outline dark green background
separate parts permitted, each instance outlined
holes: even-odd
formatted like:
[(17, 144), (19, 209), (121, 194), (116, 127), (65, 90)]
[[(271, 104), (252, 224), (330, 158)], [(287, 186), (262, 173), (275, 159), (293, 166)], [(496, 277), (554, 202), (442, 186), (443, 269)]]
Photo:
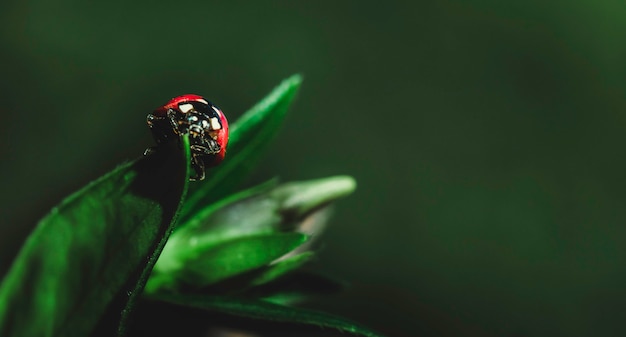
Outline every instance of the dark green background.
[(420, 2), (328, 1), (303, 2), (199, 1), (10, 1), (0, 3), (1, 49), (1, 211), (0, 246), (2, 271), (36, 221), (64, 196), (114, 167), (117, 163), (140, 155), (152, 142), (144, 115), (171, 97), (189, 92), (205, 95), (219, 105), (233, 121), (283, 78), (300, 71), (305, 77), (303, 88), (280, 136), (255, 176), (257, 181), (277, 175), (287, 180), (315, 178), (335, 174), (352, 174), (359, 182), (357, 194), (339, 204), (317, 267), (352, 281), (354, 289), (327, 307), (397, 336), (616, 336), (626, 334), (626, 271), (625, 182), (626, 160), (622, 149), (626, 139), (626, 4), (621, 1), (592, 2), (558, 1), (424, 1)]

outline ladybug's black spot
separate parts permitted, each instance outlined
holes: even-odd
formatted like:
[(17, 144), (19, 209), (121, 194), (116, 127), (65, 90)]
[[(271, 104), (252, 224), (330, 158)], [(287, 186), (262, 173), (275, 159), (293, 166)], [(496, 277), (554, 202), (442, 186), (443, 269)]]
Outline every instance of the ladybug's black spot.
[(209, 117), (210, 118), (215, 117), (219, 117), (216, 111), (212, 108), (213, 104), (209, 102), (209, 104), (205, 104), (201, 102), (195, 101), (192, 101), (188, 102), (184, 102), (187, 103), (192, 104), (194, 108), (194, 110), (201, 114), (203, 114)]

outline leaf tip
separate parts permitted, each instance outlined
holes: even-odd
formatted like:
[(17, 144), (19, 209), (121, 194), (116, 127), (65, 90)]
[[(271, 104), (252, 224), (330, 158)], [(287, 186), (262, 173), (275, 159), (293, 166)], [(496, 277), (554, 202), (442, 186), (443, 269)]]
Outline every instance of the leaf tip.
[(284, 80), (284, 82), (287, 82), (291, 84), (292, 85), (297, 85), (297, 86), (301, 85), (301, 84), (303, 80), (303, 76), (301, 73), (297, 73), (292, 75), (291, 76)]
[(297, 73), (283, 80), (274, 91), (276, 93), (281, 93), (280, 95), (287, 97), (294, 97), (302, 83), (303, 79), (302, 74)]

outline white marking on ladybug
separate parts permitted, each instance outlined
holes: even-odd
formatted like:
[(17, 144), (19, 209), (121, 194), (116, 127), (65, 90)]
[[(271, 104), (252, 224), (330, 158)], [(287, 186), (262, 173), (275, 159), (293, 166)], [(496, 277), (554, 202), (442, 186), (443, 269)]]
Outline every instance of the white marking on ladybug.
[(210, 107), (219, 115), (221, 113), (219, 109), (217, 107), (213, 106)]
[(221, 126), (218, 119), (219, 118), (213, 117), (209, 119), (211, 120), (210, 121), (211, 127), (214, 130), (220, 130), (221, 128)]
[(179, 105), (180, 112), (186, 113), (193, 109), (193, 105), (191, 104), (183, 104)]

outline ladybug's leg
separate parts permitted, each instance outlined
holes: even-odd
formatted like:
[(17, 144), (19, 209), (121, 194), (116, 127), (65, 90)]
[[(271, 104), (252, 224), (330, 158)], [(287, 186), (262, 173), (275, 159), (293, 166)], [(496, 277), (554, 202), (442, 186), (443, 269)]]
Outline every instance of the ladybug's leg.
[(204, 179), (205, 175), (205, 166), (202, 157), (215, 154), (215, 153), (219, 152), (219, 145), (217, 151), (215, 152), (210, 149), (206, 147), (206, 141), (202, 134), (199, 134), (190, 132), (190, 149), (192, 156), (191, 165), (194, 171), (195, 171), (195, 175), (192, 174), (190, 178), (191, 181), (199, 181)]
[(173, 130), (176, 135), (179, 135), (184, 133), (187, 131), (185, 127), (185, 129), (181, 129), (182, 124), (177, 117), (177, 114), (175, 110), (171, 109), (170, 108), (167, 112), (167, 118), (169, 119), (171, 130)]
[(212, 155), (216, 154), (220, 152), (220, 148), (219, 145), (214, 142), (210, 142), (206, 144), (192, 144), (190, 147), (192, 152), (197, 153), (200, 155)]
[(154, 122), (157, 117), (150, 113), (149, 115), (148, 113), (146, 120), (148, 125), (150, 129), (153, 129), (154, 125)]
[(157, 151), (156, 147), (149, 147), (145, 149), (143, 155), (146, 156), (150, 155), (156, 152)]
[(215, 154), (219, 153), (221, 149), (220, 145), (216, 141), (212, 139), (208, 139), (206, 143), (207, 143), (207, 147), (211, 154)]
[[(169, 134), (163, 131), (163, 124), (166, 123), (166, 118), (153, 115), (154, 114), (148, 114), (147, 119), (147, 123), (150, 129), (157, 144), (157, 146), (169, 139)], [(149, 147), (144, 151), (144, 155), (149, 155), (156, 152), (156, 147)]]
[(204, 179), (205, 177), (205, 168), (204, 163), (198, 154), (192, 152), (191, 167), (194, 171), (195, 172), (190, 175), (190, 181), (200, 181)]

